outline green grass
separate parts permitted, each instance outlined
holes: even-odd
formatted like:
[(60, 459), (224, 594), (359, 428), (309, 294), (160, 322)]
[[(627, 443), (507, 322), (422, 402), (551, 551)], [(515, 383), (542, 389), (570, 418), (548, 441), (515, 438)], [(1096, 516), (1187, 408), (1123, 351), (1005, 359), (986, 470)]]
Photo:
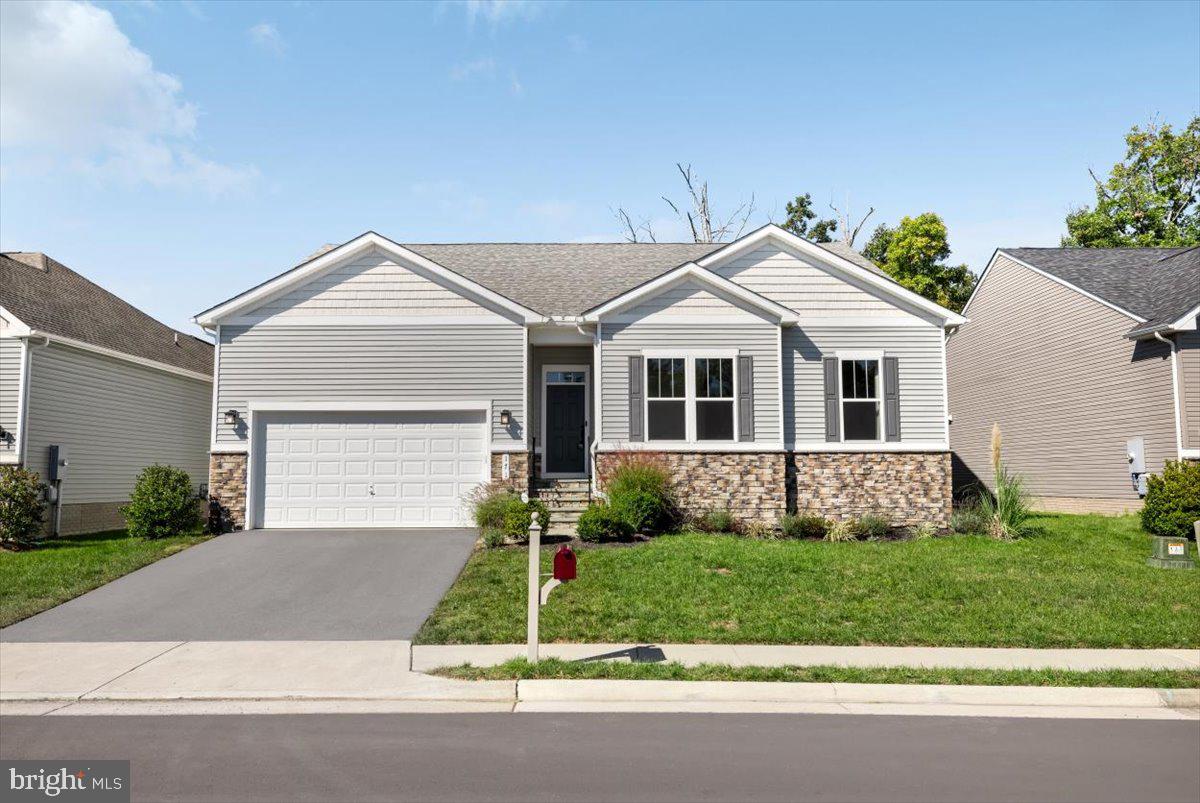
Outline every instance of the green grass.
[(155, 540), (130, 537), (123, 530), (44, 540), (34, 549), (19, 551), (0, 550), (0, 626), (6, 626), (69, 600), (121, 576), (207, 539), (205, 535), (193, 534)]
[(468, 680), (552, 679), (590, 679), (858, 683), (942, 685), (1005, 685), (1156, 688), (1200, 688), (1200, 671), (1178, 670), (1118, 670), (1096, 671), (894, 668), (853, 668), (829, 666), (738, 667), (716, 664), (687, 667), (677, 663), (652, 663), (579, 662), (548, 659), (532, 665), (522, 657), (494, 667), (459, 666), (436, 669), (433, 674)]
[[(541, 635), (546, 642), (744, 643), (1058, 647), (1200, 647), (1200, 571), (1167, 571), (1146, 566), (1151, 544), (1134, 517), (1039, 515), (1032, 519), (1033, 534), (1009, 543), (979, 535), (896, 542), (753, 541), (725, 535), (679, 534), (630, 547), (580, 550), (578, 580), (556, 590), (541, 614)], [(477, 552), (416, 637), (419, 643), (523, 643), (527, 552), (518, 549)], [(549, 570), (550, 552), (543, 554), (543, 570)]]

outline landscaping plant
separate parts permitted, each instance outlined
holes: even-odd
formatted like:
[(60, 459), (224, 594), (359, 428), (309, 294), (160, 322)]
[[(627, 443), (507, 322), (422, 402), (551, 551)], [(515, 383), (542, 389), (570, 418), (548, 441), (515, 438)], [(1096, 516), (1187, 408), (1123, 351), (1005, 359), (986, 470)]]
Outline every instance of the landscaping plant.
[(832, 525), (829, 520), (821, 516), (813, 514), (785, 514), (780, 521), (783, 538), (822, 539)]
[(658, 456), (627, 452), (616, 456), (614, 466), (607, 471), (604, 486), (605, 493), (613, 511), (627, 522), (635, 533), (656, 534), (670, 528), (678, 518), (676, 501), (672, 487), (670, 472)]
[(533, 511), (537, 511), (539, 524), (545, 529), (548, 521), (548, 509), (542, 501), (535, 499), (524, 501), (512, 486), (501, 482), (494, 482), (479, 487), (467, 498), (472, 510), (474, 521), (483, 534), (485, 546), (501, 546), (507, 539), (522, 541), (527, 540)]
[(621, 541), (630, 539), (635, 532), (626, 519), (606, 503), (594, 503), (581, 514), (575, 529), (580, 539), (587, 542)]
[(986, 533), (1000, 540), (1011, 540), (1021, 536), (1027, 531), (1027, 522), (1031, 514), (1029, 496), (1021, 476), (1008, 470), (1002, 459), (1002, 437), (998, 422), (993, 427), (991, 441), (991, 455), (995, 489), (991, 493), (982, 488), (977, 502), (986, 522)]
[(982, 534), (988, 532), (988, 519), (981, 508), (977, 497), (973, 497), (954, 508), (951, 517), (951, 529), (957, 534)]
[(701, 532), (718, 533), (733, 533), (739, 531), (739, 525), (732, 512), (726, 509), (718, 509), (704, 512), (693, 519), (693, 526)]
[(844, 520), (835, 522), (829, 527), (824, 536), (825, 540), (831, 542), (843, 542), (857, 540), (858, 534), (857, 523), (852, 520)]
[(174, 536), (196, 529), (200, 524), (199, 500), (187, 472), (173, 466), (156, 464), (147, 467), (138, 475), (129, 504), (121, 508), (129, 535), (147, 538), (161, 538)]
[(1194, 522), (1200, 520), (1200, 461), (1167, 461), (1161, 476), (1155, 475), (1148, 476), (1148, 488), (1141, 514), (1142, 527), (1154, 535), (1181, 538), (1194, 537)]
[(866, 514), (853, 523), (853, 528), (858, 537), (869, 540), (880, 540), (887, 537), (891, 529), (891, 524), (887, 518), (874, 514)]
[(742, 529), (742, 535), (748, 538), (758, 540), (774, 540), (777, 536), (776, 528), (768, 522), (755, 520), (746, 523)]
[(23, 468), (9, 466), (0, 468), (0, 542), (25, 547), (33, 544), (41, 527), (43, 514), (45, 486), (41, 483), (39, 475)]

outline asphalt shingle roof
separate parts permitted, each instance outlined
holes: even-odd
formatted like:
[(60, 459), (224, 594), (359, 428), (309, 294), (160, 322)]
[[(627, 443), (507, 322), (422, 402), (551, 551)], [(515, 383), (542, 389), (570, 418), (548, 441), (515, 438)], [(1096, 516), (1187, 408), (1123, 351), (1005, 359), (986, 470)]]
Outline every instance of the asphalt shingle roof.
[(207, 341), (176, 330), (158, 321), (53, 259), (41, 253), (7, 253), (0, 256), (0, 304), (30, 328), (211, 376), (213, 364), (213, 346)]
[(1136, 325), (1132, 331), (1149, 331), (1177, 320), (1200, 302), (1200, 247), (1187, 248), (1001, 248), (1003, 252), (1059, 278), (1118, 307), (1146, 319), (1146, 323)]

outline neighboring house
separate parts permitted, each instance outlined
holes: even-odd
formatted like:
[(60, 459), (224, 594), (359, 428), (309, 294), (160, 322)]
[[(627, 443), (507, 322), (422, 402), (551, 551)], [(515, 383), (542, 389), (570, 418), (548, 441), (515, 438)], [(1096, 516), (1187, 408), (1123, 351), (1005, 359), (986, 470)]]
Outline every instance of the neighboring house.
[(50, 446), (60, 446), (65, 452), (59, 510), (51, 506), (47, 526), (51, 529), (57, 512), (62, 535), (124, 527), (118, 508), (127, 501), (139, 471), (153, 463), (170, 464), (188, 471), (198, 488), (206, 483), (212, 384), (212, 344), (163, 325), (41, 252), (0, 254), (0, 445), (0, 465), (23, 465), (48, 480)]
[(1013, 248), (996, 251), (963, 312), (971, 321), (949, 340), (951, 442), (955, 455), (955, 481), (959, 489), (979, 480), (992, 484), (989, 448), (992, 423), (1001, 424), (1004, 461), (1025, 478), (1040, 507), (1050, 510), (1120, 512), (1141, 507), (1133, 471), (1160, 472), (1166, 460), (1200, 459), (1200, 340), (1196, 320), (1200, 309), (1200, 249), (1150, 249)]
[(370, 231), (196, 316), (196, 322), (216, 334), (218, 344), (210, 485), (235, 527), (437, 526), (466, 523), (462, 498), (482, 480), (506, 480), (525, 490), (549, 479), (598, 482), (622, 451), (652, 451), (671, 468), (685, 509), (727, 508), (742, 519), (775, 520), (791, 505), (840, 517), (880, 511), (898, 524), (949, 520), (950, 479), (945, 384), (945, 330), (965, 319), (903, 288), (844, 245), (814, 245), (771, 224), (728, 244), (469, 244), (401, 245)]

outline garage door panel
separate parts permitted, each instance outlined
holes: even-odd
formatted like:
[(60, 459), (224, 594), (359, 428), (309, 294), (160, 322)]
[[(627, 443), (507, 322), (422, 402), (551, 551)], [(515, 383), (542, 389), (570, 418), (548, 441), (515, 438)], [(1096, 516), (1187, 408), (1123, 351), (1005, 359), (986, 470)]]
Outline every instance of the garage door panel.
[(262, 468), (260, 518), (264, 526), (462, 526), (470, 523), (463, 500), (485, 477), (487, 462), (484, 412), (346, 413), (263, 413), (258, 436), (261, 441)]

